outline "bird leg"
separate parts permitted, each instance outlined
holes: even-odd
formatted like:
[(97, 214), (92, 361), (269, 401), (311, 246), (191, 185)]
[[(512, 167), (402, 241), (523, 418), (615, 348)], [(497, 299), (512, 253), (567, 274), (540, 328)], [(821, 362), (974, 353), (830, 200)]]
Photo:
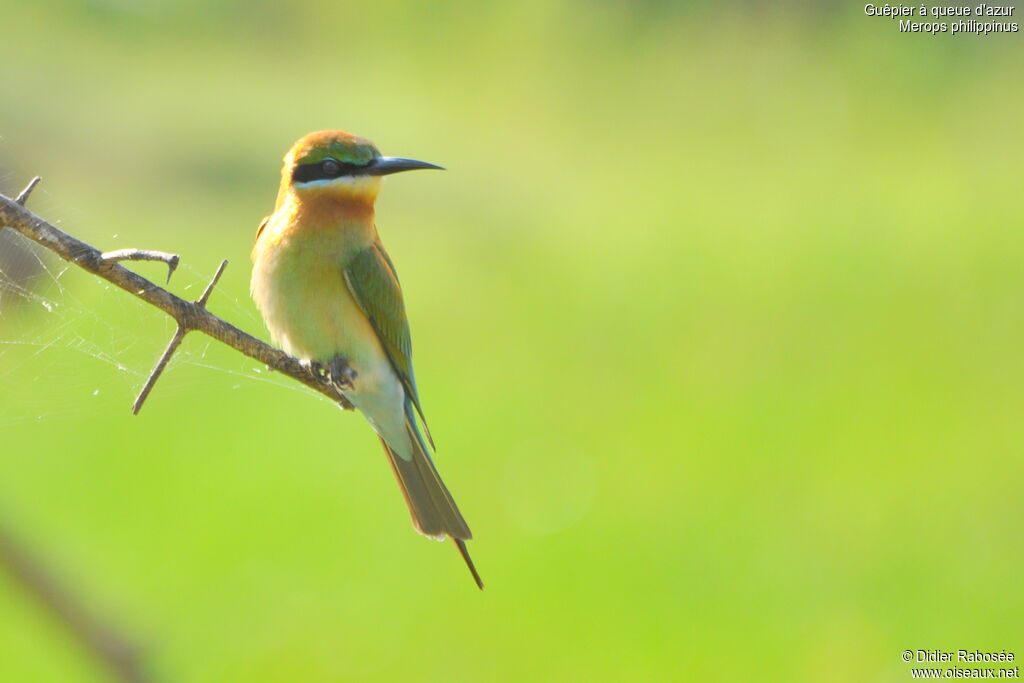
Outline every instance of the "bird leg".
[(299, 359), (300, 365), (310, 373), (319, 377), (326, 377), (327, 373), (326, 368), (320, 362), (310, 359)]
[(344, 357), (337, 355), (325, 364), (311, 359), (304, 359), (300, 360), (301, 365), (314, 375), (328, 379), (340, 390), (352, 390), (354, 386), (354, 381), (359, 374), (352, 368)]
[(336, 356), (326, 364), (310, 359), (298, 359), (301, 366), (309, 373), (317, 377), (329, 381), (333, 386), (336, 396), (337, 403), (342, 410), (354, 410), (354, 405), (343, 393), (354, 388), (353, 381), (358, 374), (348, 365), (346, 360), (340, 356)]
[(339, 355), (335, 355), (328, 364), (327, 371), (328, 378), (338, 386), (342, 390), (346, 389), (350, 390), (354, 389), (355, 381), (358, 376), (357, 371), (349, 365), (348, 360)]

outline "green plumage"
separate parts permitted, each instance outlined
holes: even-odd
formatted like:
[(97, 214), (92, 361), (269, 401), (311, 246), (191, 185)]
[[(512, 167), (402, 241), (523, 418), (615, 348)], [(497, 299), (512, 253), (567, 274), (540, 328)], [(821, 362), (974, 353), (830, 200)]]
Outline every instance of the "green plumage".
[(379, 240), (373, 218), (373, 204), (383, 175), (439, 166), (401, 157), (382, 157), (370, 141), (341, 131), (318, 131), (299, 139), (285, 157), (275, 212), (261, 223), (253, 253), (252, 294), (275, 341), (291, 355), (329, 367), (343, 359), (354, 374), (354, 382), (346, 393), (353, 406), (365, 415), (382, 442), (416, 529), (430, 538), (452, 538), (479, 587), (484, 587), (465, 546), (472, 534), (431, 459), (432, 442), (424, 417), (413, 368), (411, 336), (397, 272)]
[(418, 394), (412, 362), (411, 336), (398, 277), (393, 264), (380, 242), (376, 241), (372, 245), (353, 254), (344, 269), (346, 283), (356, 302), (371, 323), (395, 371), (406, 390), (407, 395), (422, 420), (428, 439), (433, 446)]

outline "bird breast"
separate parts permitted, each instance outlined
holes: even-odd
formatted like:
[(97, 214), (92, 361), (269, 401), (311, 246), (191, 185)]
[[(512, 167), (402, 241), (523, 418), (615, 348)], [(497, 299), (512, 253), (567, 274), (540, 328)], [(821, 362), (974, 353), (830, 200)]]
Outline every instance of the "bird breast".
[(297, 230), (272, 216), (253, 251), (254, 266), (250, 290), (275, 343), (295, 357), (326, 363), (336, 355), (343, 356), (362, 378), (361, 385), (388, 370), (386, 356), (369, 321), (354, 299), (345, 281), (344, 266), (351, 247), (340, 230)]

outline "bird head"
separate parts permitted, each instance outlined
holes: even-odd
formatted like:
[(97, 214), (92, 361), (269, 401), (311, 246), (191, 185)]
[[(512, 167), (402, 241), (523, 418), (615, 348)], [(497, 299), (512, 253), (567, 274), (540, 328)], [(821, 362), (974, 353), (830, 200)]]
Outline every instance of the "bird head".
[(443, 169), (437, 165), (412, 159), (382, 156), (373, 143), (366, 139), (341, 131), (328, 130), (311, 133), (299, 139), (284, 157), (279, 202), (289, 193), (294, 193), (300, 197), (327, 197), (343, 200), (373, 202), (379, 190), (381, 176), (404, 171), (423, 169)]

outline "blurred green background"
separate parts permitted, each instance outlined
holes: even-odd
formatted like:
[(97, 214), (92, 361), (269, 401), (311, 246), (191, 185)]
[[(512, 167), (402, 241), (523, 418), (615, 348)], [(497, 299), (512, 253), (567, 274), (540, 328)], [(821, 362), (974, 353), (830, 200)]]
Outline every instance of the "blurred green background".
[[(10, 195), (36, 173), (45, 177), (29, 208), (103, 250), (131, 246), (180, 252), (184, 262), (169, 288), (193, 299), (223, 257), (231, 263), (210, 308), (243, 328), (267, 337), (248, 295), (249, 253), (257, 222), (272, 209), (281, 157), (296, 137), (319, 128), (341, 128), (372, 138), (385, 153), (432, 160), (451, 170), (386, 180), (377, 221), (407, 291), (421, 392), (439, 448), (438, 464), (478, 537), (470, 547), (489, 587), (479, 594), (454, 550), (416, 536), (375, 437), (362, 419), (194, 334), (137, 418), (127, 409), (174, 328), (164, 316), (81, 271), (48, 259), (23, 293), (4, 292), (0, 320), (0, 517), (94, 607), (146, 646), (152, 671), (163, 681), (909, 680), (903, 650), (974, 648), (1024, 653), (1022, 499), (1024, 432), (1024, 243), (1020, 215), (1022, 37), (908, 35), (855, 4), (786, 5), (538, 0), (522, 2), (153, 2), (43, 0), (0, 5), (0, 183)], [(105, 674), (36, 602), (0, 573), (0, 681), (102, 681)], [(136, 270), (162, 282), (162, 268), (142, 263)]]

